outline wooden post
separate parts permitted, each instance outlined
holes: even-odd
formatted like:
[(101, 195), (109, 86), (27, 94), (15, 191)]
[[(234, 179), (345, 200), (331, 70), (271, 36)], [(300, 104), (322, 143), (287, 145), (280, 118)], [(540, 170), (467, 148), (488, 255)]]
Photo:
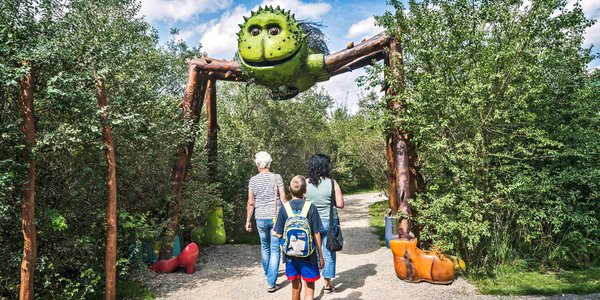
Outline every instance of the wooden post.
[(206, 144), (208, 159), (208, 181), (212, 183), (216, 182), (217, 174), (217, 155), (218, 157), (217, 141), (218, 129), (217, 116), (216, 79), (212, 76), (208, 81), (206, 95), (207, 119), (207, 144)]
[(203, 102), (203, 98), (199, 96), (206, 93), (207, 80), (205, 72), (198, 73), (195, 64), (188, 64), (188, 79), (184, 94), (182, 105), (182, 116), (184, 120), (193, 120), (193, 124), (190, 130), (190, 134), (186, 142), (182, 142), (178, 147), (177, 154), (177, 160), (173, 168), (171, 178), (173, 185), (172, 198), (168, 205), (168, 213), (170, 217), (170, 222), (167, 228), (165, 236), (165, 242), (162, 246), (160, 256), (161, 258), (166, 259), (171, 258), (172, 248), (171, 243), (174, 239), (177, 230), (180, 214), (179, 197), (183, 189), (183, 185), (187, 172), (195, 143), (194, 134), (194, 124), (198, 121)]
[(34, 222), (35, 220), (35, 185), (36, 175), (35, 160), (32, 153), (33, 148), (36, 143), (35, 134), (34, 93), (34, 68), (29, 60), (22, 63), (29, 68), (28, 74), (22, 76), (20, 80), (20, 106), (23, 118), (22, 125), (22, 129), (25, 141), (25, 149), (23, 153), (23, 160), (29, 164), (27, 182), (23, 183), (22, 190), (22, 229), (24, 241), (21, 268), (20, 295), (21, 300), (29, 300), (34, 298), (34, 277), (35, 265), (37, 257), (37, 234)]
[[(410, 137), (408, 133), (398, 125), (394, 125), (387, 137), (386, 142), (386, 149), (388, 172), (389, 207), (394, 215), (399, 210), (404, 217), (398, 224), (399, 237), (402, 239), (413, 239), (414, 235), (412, 231), (412, 223), (409, 217), (412, 216), (412, 212), (409, 199), (414, 199), (417, 189), (421, 180), (415, 165), (417, 157), (415, 148), (410, 142)], [(404, 81), (403, 58), (402, 48), (400, 42), (396, 40), (391, 40), (390, 47), (389, 59), (386, 59), (386, 64), (390, 70), (390, 74), (397, 78), (397, 83), (395, 87), (390, 84), (386, 90), (386, 94), (390, 96), (394, 96), (403, 91), (405, 85)], [(399, 114), (405, 106), (403, 99), (398, 101), (394, 98), (389, 98), (388, 107), (395, 114)]]
[(101, 113), (101, 119), (103, 138), (105, 146), (105, 155), (107, 166), (107, 175), (106, 179), (107, 193), (106, 226), (107, 233), (105, 255), (105, 270), (106, 274), (105, 295), (105, 299), (110, 300), (116, 299), (116, 274), (117, 228), (116, 165), (112, 133), (112, 128), (109, 123), (109, 117), (106, 111), (107, 103), (107, 98), (105, 81), (101, 77), (97, 77), (96, 81), (97, 97), (98, 107)]

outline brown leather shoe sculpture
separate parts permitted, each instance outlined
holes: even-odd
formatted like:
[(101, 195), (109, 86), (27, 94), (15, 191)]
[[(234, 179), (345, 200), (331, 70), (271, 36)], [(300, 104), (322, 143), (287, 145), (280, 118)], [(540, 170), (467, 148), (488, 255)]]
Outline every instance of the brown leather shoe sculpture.
[(425, 281), (437, 284), (448, 284), (453, 283), (455, 271), (455, 266), (453, 261), (449, 257), (437, 252), (427, 251), (422, 250), (416, 247), (417, 243), (417, 239), (407, 240), (394, 239), (389, 241), (391, 249), (393, 253), (394, 263), (395, 270), (397, 277), (408, 282), (418, 282)]

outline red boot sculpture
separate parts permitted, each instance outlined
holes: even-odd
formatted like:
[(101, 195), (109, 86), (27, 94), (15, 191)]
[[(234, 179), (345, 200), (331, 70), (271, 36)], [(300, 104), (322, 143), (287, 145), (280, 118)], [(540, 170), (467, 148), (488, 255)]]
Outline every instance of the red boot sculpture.
[(195, 269), (195, 265), (197, 257), (198, 257), (199, 249), (196, 243), (192, 242), (184, 248), (182, 252), (176, 257), (166, 260), (159, 260), (149, 266), (150, 269), (158, 273), (168, 273), (173, 272), (176, 268), (181, 267), (185, 268), (186, 274), (192, 274)]

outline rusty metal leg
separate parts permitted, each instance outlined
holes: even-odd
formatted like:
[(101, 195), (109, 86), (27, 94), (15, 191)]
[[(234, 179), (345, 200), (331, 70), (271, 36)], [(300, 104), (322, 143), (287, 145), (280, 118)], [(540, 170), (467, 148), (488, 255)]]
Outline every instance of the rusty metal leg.
[(206, 89), (207, 81), (206, 74), (197, 70), (195, 64), (188, 64), (188, 79), (182, 103), (182, 116), (184, 120), (188, 120), (192, 119), (194, 121), (190, 130), (190, 134), (185, 141), (178, 146), (177, 155), (177, 160), (173, 168), (171, 178), (173, 184), (172, 199), (169, 201), (167, 210), (170, 218), (170, 222), (167, 228), (165, 236), (166, 243), (164, 243), (160, 254), (160, 258), (170, 258), (172, 250), (171, 242), (174, 240), (178, 225), (180, 213), (179, 197), (183, 189), (183, 183), (187, 174), (195, 142), (194, 138), (195, 124), (198, 120), (203, 103), (203, 99)]
[(212, 183), (217, 181), (217, 160), (218, 154), (217, 141), (218, 129), (219, 131), (217, 120), (217, 107), (216, 84), (216, 80), (212, 77), (208, 79), (206, 95), (207, 119), (207, 141), (206, 146), (208, 158), (208, 181)]

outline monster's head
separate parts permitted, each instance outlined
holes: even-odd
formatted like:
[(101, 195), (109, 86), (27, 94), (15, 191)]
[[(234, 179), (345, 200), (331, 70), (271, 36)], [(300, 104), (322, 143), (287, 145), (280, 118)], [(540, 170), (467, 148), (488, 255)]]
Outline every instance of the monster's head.
[(244, 17), (245, 23), (239, 25), (241, 29), (238, 34), (238, 57), (244, 72), (259, 84), (269, 87), (275, 92), (282, 93), (275, 98), (283, 99), (294, 97), (298, 92), (309, 88), (303, 85), (293, 84), (306, 72), (306, 62), (308, 51), (305, 35), (299, 22), (295, 20), (294, 16), (284, 10), (268, 6), (264, 8), (260, 7), (256, 12), (252, 11), (250, 17)]

